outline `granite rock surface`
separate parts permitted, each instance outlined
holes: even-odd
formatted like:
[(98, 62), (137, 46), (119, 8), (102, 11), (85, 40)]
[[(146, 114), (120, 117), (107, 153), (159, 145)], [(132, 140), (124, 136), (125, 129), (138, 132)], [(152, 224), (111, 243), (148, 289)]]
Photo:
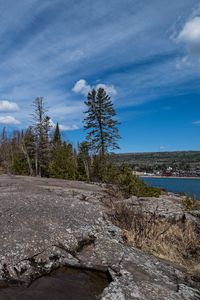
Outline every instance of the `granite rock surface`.
[[(190, 300), (200, 299), (200, 292), (193, 282), (187, 275), (185, 271), (178, 266), (145, 253), (133, 247), (127, 246), (123, 238), (123, 233), (121, 229), (112, 224), (108, 216), (109, 208), (104, 205), (105, 199), (108, 195), (104, 187), (97, 185), (80, 182), (18, 176), (0, 175), (0, 182), (0, 280), (21, 280), (27, 283), (59, 266), (66, 265), (70, 266), (88, 268), (108, 271), (112, 280), (101, 296), (101, 300), (130, 300), (134, 299), (149, 300)], [(172, 205), (170, 214), (175, 213)]]

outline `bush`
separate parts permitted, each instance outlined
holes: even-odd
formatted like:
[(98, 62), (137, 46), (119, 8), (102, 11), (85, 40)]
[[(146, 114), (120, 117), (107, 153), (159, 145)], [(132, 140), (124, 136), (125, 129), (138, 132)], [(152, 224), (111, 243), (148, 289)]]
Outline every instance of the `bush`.
[(112, 209), (113, 213), (111, 216), (111, 221), (124, 230), (123, 237), (128, 244), (135, 246), (154, 255), (180, 264), (189, 270), (198, 274), (200, 270), (200, 232), (197, 225), (188, 222), (186, 223), (178, 222), (174, 224), (171, 223), (166, 219), (159, 216), (156, 208), (153, 213), (147, 212), (141, 204), (134, 203), (135, 205), (126, 204), (122, 202), (112, 202)]
[(128, 166), (124, 166), (120, 168), (114, 165), (110, 155), (104, 156), (98, 155), (93, 157), (91, 167), (91, 180), (94, 182), (99, 182), (111, 184), (115, 185), (118, 189), (118, 191), (122, 192), (125, 197), (130, 197), (128, 196), (134, 195), (138, 197), (159, 197), (162, 191), (158, 188), (152, 187), (147, 186), (139, 177), (133, 174), (132, 170)]
[(70, 144), (57, 144), (52, 151), (51, 155), (50, 164), (49, 162), (48, 172), (50, 177), (55, 178), (70, 180), (75, 180), (77, 177), (77, 168), (76, 164)]
[(29, 170), (27, 162), (23, 154), (23, 153), (18, 152), (20, 153), (16, 153), (13, 155), (12, 166), (11, 164), (11, 169), (14, 174), (21, 175), (29, 175)]
[(183, 202), (186, 209), (189, 210), (194, 210), (200, 208), (200, 206), (199, 202), (195, 199), (187, 195), (186, 196)]
[(110, 159), (110, 156), (104, 156), (98, 155), (93, 157), (92, 170), (92, 176), (91, 174), (92, 181), (94, 181), (106, 183), (115, 183), (119, 173), (119, 171), (112, 163)]
[(147, 186), (138, 176), (134, 175), (133, 174), (131, 169), (126, 166), (125, 166), (123, 167), (122, 167), (117, 177), (117, 183), (120, 189), (124, 194), (125, 196), (129, 196), (134, 195), (138, 197), (159, 197), (162, 191), (158, 188), (152, 187)]

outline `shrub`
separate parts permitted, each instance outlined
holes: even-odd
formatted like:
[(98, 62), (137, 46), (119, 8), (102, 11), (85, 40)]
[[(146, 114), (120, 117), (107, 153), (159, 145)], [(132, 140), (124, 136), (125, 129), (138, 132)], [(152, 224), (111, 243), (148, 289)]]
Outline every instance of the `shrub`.
[(125, 197), (130, 197), (128, 196), (134, 195), (138, 197), (159, 197), (161, 193), (161, 189), (154, 187), (150, 187), (145, 184), (144, 181), (137, 176), (133, 174), (132, 170), (128, 166), (124, 166), (120, 168), (114, 165), (113, 165), (110, 155), (104, 156), (97, 155), (93, 157), (93, 160), (91, 168), (92, 172), (91, 173), (91, 177), (92, 181), (107, 183), (117, 185), (118, 191), (122, 192)]
[(187, 210), (194, 210), (200, 208), (200, 206), (199, 202), (195, 199), (187, 195), (186, 196), (183, 202), (184, 205)]
[(139, 177), (133, 174), (131, 169), (126, 166), (125, 166), (123, 167), (122, 167), (118, 175), (117, 179), (117, 183), (120, 189), (125, 195), (125, 196), (129, 196), (134, 195), (138, 197), (159, 197), (162, 191), (158, 188), (152, 187), (147, 186)]
[(152, 213), (146, 212), (142, 206), (136, 203), (133, 203), (134, 205), (113, 202), (112, 207), (113, 213), (111, 217), (112, 222), (123, 229), (124, 229), (123, 237), (128, 244), (135, 246), (156, 256), (178, 263), (192, 271), (196, 269), (196, 273), (200, 274), (199, 269), (200, 271), (200, 234), (197, 225), (187, 222), (185, 223), (179, 222), (171, 224), (167, 219), (158, 216), (157, 209)]

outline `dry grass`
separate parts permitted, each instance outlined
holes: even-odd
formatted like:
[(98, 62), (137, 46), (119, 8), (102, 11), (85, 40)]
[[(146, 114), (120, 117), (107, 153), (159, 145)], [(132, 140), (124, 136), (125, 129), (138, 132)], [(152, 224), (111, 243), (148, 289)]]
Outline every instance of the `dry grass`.
[(183, 202), (184, 207), (185, 205), (186, 210), (190, 210), (188, 211), (195, 210), (199, 210), (200, 208), (200, 201), (196, 200), (196, 199), (191, 197), (187, 195), (186, 196)]
[(164, 218), (159, 217), (156, 209), (154, 213), (146, 213), (141, 205), (139, 206), (113, 203), (112, 203), (113, 214), (111, 218), (116, 225), (124, 229), (124, 238), (128, 244), (133, 245), (156, 256), (179, 264), (187, 268), (187, 269), (200, 275), (200, 232), (196, 225), (183, 220), (174, 224), (171, 223)]

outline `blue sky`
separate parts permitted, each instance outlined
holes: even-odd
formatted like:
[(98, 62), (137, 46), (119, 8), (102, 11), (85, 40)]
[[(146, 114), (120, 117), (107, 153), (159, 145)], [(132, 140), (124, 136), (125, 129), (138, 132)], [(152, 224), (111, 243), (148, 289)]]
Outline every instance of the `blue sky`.
[(52, 122), (60, 122), (63, 136), (75, 144), (79, 140), (83, 140), (85, 135), (82, 126), (85, 96), (92, 87), (103, 86), (112, 97), (121, 124), (120, 131), (122, 138), (120, 142), (121, 152), (149, 151), (200, 150), (200, 1), (194, 0), (122, 0), (83, 0), (22, 0), (18, 1), (10, 0), (0, 0), (0, 129), (5, 125), (8, 130), (25, 128), (31, 123), (32, 101), (38, 96), (44, 96)]

